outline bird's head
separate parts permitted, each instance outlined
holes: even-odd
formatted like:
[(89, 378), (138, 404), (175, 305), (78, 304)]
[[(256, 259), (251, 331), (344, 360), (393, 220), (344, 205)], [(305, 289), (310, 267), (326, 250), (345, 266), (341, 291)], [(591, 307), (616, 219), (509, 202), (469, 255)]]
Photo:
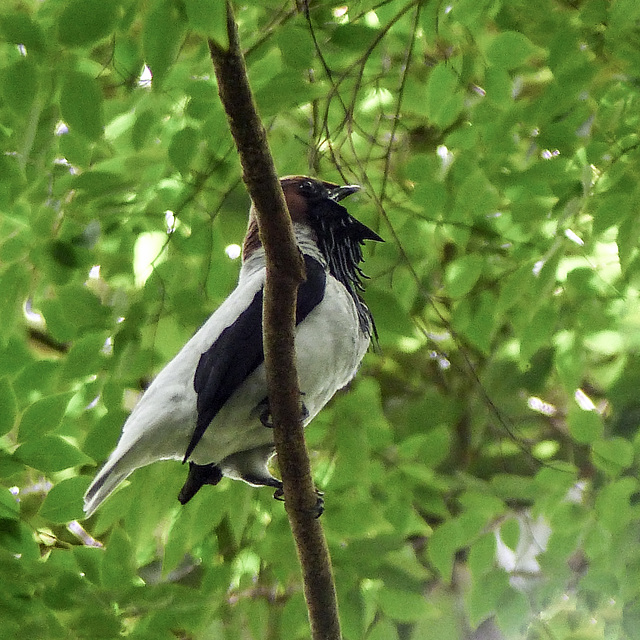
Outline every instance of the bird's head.
[[(312, 231), (316, 242), (332, 272), (345, 257), (356, 266), (362, 259), (361, 246), (365, 240), (384, 241), (381, 237), (371, 229), (351, 216), (339, 202), (361, 189), (356, 185), (347, 185), (343, 186), (305, 176), (286, 176), (280, 180), (287, 206), (294, 224), (309, 227)], [(251, 207), (249, 226), (245, 242), (243, 254), (245, 258), (261, 245), (254, 208)], [(340, 257), (341, 252), (347, 251), (347, 255)]]
[(360, 190), (359, 185), (350, 185), (340, 186), (330, 182), (322, 181), (304, 176), (288, 176), (281, 179), (281, 184), (293, 222), (299, 222), (310, 226), (321, 241), (321, 235), (332, 234), (337, 237), (348, 237), (351, 241), (361, 242), (367, 240), (382, 241), (381, 237), (372, 230), (348, 214), (346, 208), (337, 203)]

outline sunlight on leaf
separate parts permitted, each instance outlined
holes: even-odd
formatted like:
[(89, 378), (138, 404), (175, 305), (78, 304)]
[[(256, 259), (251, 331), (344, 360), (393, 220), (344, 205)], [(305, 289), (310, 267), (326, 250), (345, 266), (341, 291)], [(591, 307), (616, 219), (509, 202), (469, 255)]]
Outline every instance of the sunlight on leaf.
[(166, 255), (164, 252), (167, 240), (166, 234), (159, 232), (148, 232), (139, 235), (134, 246), (133, 273), (134, 271), (135, 282), (137, 287), (142, 287), (153, 271), (155, 266), (159, 265), (166, 260)]

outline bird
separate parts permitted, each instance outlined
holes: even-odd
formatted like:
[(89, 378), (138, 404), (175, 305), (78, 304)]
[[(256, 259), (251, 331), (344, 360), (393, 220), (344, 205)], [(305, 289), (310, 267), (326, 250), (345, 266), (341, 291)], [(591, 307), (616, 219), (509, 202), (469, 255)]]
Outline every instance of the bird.
[[(118, 444), (83, 496), (86, 518), (135, 470), (159, 460), (176, 459), (188, 464), (188, 475), (177, 499), (184, 505), (205, 485), (216, 485), (224, 477), (275, 489), (274, 497), (282, 496), (282, 483), (269, 472), (268, 464), (275, 452), (267, 389), (262, 334), (262, 304), (266, 274), (264, 249), (260, 237), (255, 208), (252, 204), (242, 251), (242, 261), (237, 286), (147, 388), (124, 423)], [(366, 276), (361, 269), (365, 241), (383, 242), (381, 236), (349, 214), (341, 201), (361, 189), (358, 185), (341, 185), (305, 176), (289, 176), (279, 179), (293, 225), (295, 239), (306, 266), (306, 279), (298, 288), (296, 308), (295, 350), (301, 398), (303, 425), (307, 425), (337, 392), (353, 379), (370, 344), (378, 340), (374, 319), (362, 296)]]

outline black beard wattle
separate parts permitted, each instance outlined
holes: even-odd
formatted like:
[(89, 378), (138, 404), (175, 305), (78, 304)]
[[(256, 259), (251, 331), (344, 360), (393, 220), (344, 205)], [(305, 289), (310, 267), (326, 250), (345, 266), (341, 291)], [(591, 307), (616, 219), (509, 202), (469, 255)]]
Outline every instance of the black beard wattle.
[[(375, 234), (365, 226), (350, 216), (344, 207), (334, 202), (329, 201), (314, 221), (318, 246), (326, 261), (331, 275), (344, 285), (355, 303), (361, 329), (367, 336), (377, 339), (377, 333), (374, 321), (371, 313), (359, 293), (365, 290), (362, 280), (368, 278), (359, 266), (363, 259), (362, 247), (366, 238), (374, 239)], [(325, 210), (330, 207), (330, 211)]]

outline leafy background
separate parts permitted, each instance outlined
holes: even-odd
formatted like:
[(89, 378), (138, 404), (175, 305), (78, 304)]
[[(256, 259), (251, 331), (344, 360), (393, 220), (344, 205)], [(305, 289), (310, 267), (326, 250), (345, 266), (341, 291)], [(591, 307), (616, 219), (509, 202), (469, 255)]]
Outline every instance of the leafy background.
[[(311, 2), (308, 17), (291, 2), (269, 0), (235, 6), (251, 80), (280, 174), (306, 173), (365, 186), (348, 208), (388, 241), (367, 251), (367, 300), (377, 320), (381, 349), (368, 354), (348, 394), (339, 394), (307, 430), (317, 484), (326, 492), (325, 530), (332, 550), (345, 639), (402, 640), (477, 638), (583, 639), (640, 637), (638, 489), (640, 348), (638, 217), (640, 90), (640, 4), (635, 0), (496, 0)], [(186, 470), (175, 461), (142, 469), (88, 521), (83, 519), (80, 496), (112, 448), (140, 391), (234, 287), (249, 204), (213, 77), (205, 38), (224, 40), (223, 4), (215, 0), (5, 0), (0, 11), (0, 554), (1, 638), (307, 638), (308, 631), (295, 554), (283, 508), (270, 494), (229, 480), (202, 492), (183, 509), (175, 499)]]

